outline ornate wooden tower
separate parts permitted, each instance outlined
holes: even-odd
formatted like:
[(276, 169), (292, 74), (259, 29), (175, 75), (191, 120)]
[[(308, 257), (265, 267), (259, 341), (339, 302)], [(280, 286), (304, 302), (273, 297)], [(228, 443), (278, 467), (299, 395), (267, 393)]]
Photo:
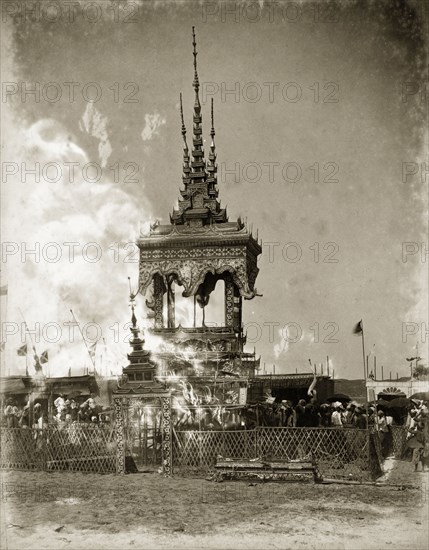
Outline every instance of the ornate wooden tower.
[[(203, 147), (201, 106), (199, 96), (199, 84), (195, 35), (193, 28), (194, 92), (192, 151), (188, 149), (181, 94), (179, 99), (183, 141), (183, 172), (178, 209), (173, 211), (168, 225), (152, 225), (149, 235), (139, 237), (138, 244), (140, 251), (139, 276), (139, 290), (144, 296), (149, 289), (151, 296), (145, 303), (151, 311), (149, 315), (154, 319), (153, 334), (160, 336), (167, 345), (164, 353), (157, 354), (163, 366), (158, 374), (161, 378), (168, 371), (190, 379), (194, 377), (226, 376), (247, 377), (253, 373), (259, 363), (254, 354), (244, 352), (245, 336), (243, 332), (242, 314), (243, 298), (249, 300), (256, 296), (255, 281), (258, 273), (257, 258), (262, 248), (241, 220), (229, 222), (226, 210), (222, 208), (218, 199), (217, 172), (213, 107), (211, 101), (211, 143), (207, 161)], [(221, 326), (205, 326), (204, 310), (218, 281), (224, 281), (224, 321)], [(182, 326), (176, 322), (175, 307), (175, 294), (179, 286), (183, 297), (189, 298), (189, 307), (194, 309), (194, 325), (188, 327)], [(195, 363), (180, 354), (180, 350), (193, 350), (198, 356), (199, 371), (195, 373)], [(203, 308), (202, 323), (197, 327), (195, 311), (196, 306)]]

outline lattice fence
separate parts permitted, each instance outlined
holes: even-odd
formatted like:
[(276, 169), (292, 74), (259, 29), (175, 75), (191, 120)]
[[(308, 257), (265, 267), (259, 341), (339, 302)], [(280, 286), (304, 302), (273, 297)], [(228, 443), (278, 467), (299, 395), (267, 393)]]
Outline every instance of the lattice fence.
[(218, 456), (228, 457), (253, 458), (257, 457), (257, 435), (256, 430), (248, 431), (213, 431), (209, 432), (201, 431), (188, 431), (176, 432), (176, 437), (173, 437), (173, 463), (178, 466), (184, 466), (205, 469), (213, 466)]
[(104, 473), (115, 472), (116, 468), (115, 456), (116, 450), (116, 445), (113, 428), (102, 428), (78, 424), (65, 427), (48, 427), (42, 430), (18, 428), (1, 428), (0, 437), (1, 448), (0, 455), (0, 468), (5, 469), (36, 470), (59, 470), (86, 471)]
[(395, 458), (399, 459), (403, 458), (406, 451), (406, 442), (407, 428), (404, 426), (390, 426), (392, 440), (393, 452)]
[(173, 440), (174, 465), (178, 467), (189, 467), (205, 470), (212, 469), (219, 454), (225, 458), (279, 458), (291, 460), (303, 459), (311, 456), (316, 462), (320, 474), (326, 478), (369, 480), (381, 474), (380, 464), (381, 456), (377, 453), (376, 442), (371, 442), (371, 437), (378, 441), (377, 434), (370, 434), (367, 430), (324, 428), (258, 428), (247, 431), (177, 432)]

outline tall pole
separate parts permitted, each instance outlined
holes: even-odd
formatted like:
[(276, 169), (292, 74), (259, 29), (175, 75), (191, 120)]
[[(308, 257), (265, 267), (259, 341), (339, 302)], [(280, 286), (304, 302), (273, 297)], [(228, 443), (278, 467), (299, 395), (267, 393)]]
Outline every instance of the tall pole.
[[(363, 360), (364, 378), (365, 390), (367, 390), (366, 386), (367, 380), (366, 376), (365, 375), (365, 369), (368, 370), (368, 363), (365, 363), (365, 348), (364, 333), (363, 318), (360, 323), (361, 323), (362, 347)], [(366, 428), (368, 431), (368, 404), (366, 407)]]
[[(35, 361), (37, 357), (37, 361), (38, 359), (37, 353), (36, 351), (35, 344), (31, 335), (31, 333), (28, 328), (28, 326), (22, 312), (20, 308), (18, 308), (19, 311), (24, 323), (26, 331), (25, 337), (25, 342), (27, 345), (27, 333), (29, 337), (35, 358)], [(26, 374), (27, 378), (29, 376), (28, 365), (28, 349), (27, 347), (26, 360)]]
[(90, 349), (81, 329), (80, 325), (75, 316), (72, 310), (73, 309), (70, 309), (71, 315), (72, 313), (73, 318), (77, 325), (80, 333), (82, 337), (84, 343), (93, 366), (94, 370), (94, 374), (96, 374), (95, 358), (91, 355)]
[(365, 366), (366, 366), (365, 359), (365, 346), (364, 335), (364, 331), (363, 320), (361, 320), (361, 324), (362, 332), (361, 330), (362, 340), (362, 345), (363, 361), (364, 377), (364, 381), (366, 381)]
[[(2, 358), (3, 368), (2, 372), (4, 372), (5, 377), (6, 375), (6, 347), (7, 339), (6, 337), (3, 343)], [(6, 323), (8, 320), (8, 285), (6, 289), (5, 300), (5, 313), (4, 322)], [(9, 362), (8, 370), (8, 374), (10, 377), (10, 364)]]

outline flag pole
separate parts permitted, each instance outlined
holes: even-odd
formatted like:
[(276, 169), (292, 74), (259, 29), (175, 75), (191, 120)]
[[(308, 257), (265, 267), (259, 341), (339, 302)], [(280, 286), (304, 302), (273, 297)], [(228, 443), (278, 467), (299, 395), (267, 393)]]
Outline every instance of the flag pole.
[[(366, 393), (367, 393), (367, 388), (366, 383), (367, 385), (366, 371), (365, 350), (364, 329), (363, 323), (363, 319), (362, 318), (360, 322), (361, 326), (362, 344), (363, 363), (364, 381)], [(366, 429), (368, 430), (369, 423), (369, 419), (368, 402), (366, 404)], [(368, 393), (367, 396), (368, 398)]]
[[(3, 368), (2, 372), (4, 372), (5, 377), (6, 375), (6, 340), (8, 339), (5, 339), (4, 344), (4, 348), (2, 351), (2, 356)], [(8, 320), (8, 285), (7, 287), (5, 297), (5, 303), (6, 301), (5, 308), (5, 322), (9, 321)], [(10, 377), (10, 365), (9, 363), (8, 374)]]
[(366, 375), (365, 368), (366, 370), (365, 352), (365, 348), (364, 331), (363, 320), (361, 320), (361, 324), (362, 332), (361, 330), (362, 340), (362, 345), (363, 361), (364, 377), (365, 385), (366, 383)]
[[(34, 355), (35, 363), (35, 369), (37, 373), (37, 365), (41, 366), (39, 361), (39, 357), (36, 350), (35, 344), (32, 337), (25, 319), (22, 312), (20, 308), (18, 306), (18, 311), (19, 311), (23, 320), (26, 330), (26, 337), (27, 339), (27, 334), (29, 335)], [(26, 376), (29, 376), (28, 367), (28, 351), (27, 349), (26, 358)], [(27, 341), (25, 338), (25, 343), (27, 343)], [(42, 373), (43, 375), (43, 371), (42, 369)]]
[(91, 354), (90, 351), (89, 347), (81, 329), (80, 325), (75, 316), (75, 315), (71, 308), (70, 310), (71, 314), (72, 314), (73, 318), (76, 323), (78, 327), (84, 343), (86, 347), (87, 351), (93, 365), (94, 370), (94, 374), (96, 374), (95, 359)]

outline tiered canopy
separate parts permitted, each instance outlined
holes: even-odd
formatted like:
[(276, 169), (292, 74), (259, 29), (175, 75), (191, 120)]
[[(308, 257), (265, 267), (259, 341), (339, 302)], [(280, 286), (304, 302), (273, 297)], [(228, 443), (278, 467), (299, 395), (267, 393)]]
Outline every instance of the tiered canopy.
[(214, 288), (217, 280), (229, 277), (237, 289), (240, 296), (250, 300), (257, 294), (254, 285), (258, 272), (257, 257), (262, 251), (260, 245), (240, 218), (235, 222), (229, 222), (225, 208), (221, 208), (218, 198), (215, 135), (213, 109), (213, 100), (211, 104), (211, 143), (207, 161), (205, 160), (203, 147), (201, 106), (199, 96), (199, 81), (197, 69), (197, 56), (195, 34), (193, 27), (194, 87), (195, 95), (193, 115), (193, 134), (191, 156), (187, 143), (182, 101), (182, 94), (180, 94), (181, 131), (183, 138), (183, 164), (181, 197), (178, 210), (174, 210), (170, 217), (170, 225), (153, 224), (149, 235), (141, 235), (137, 243), (140, 249), (140, 270), (139, 283), (140, 291), (143, 295), (154, 280), (159, 292), (166, 292), (169, 282), (174, 279), (179, 285), (183, 286), (183, 296), (196, 296), (199, 304), (203, 307), (207, 304), (209, 295)]

